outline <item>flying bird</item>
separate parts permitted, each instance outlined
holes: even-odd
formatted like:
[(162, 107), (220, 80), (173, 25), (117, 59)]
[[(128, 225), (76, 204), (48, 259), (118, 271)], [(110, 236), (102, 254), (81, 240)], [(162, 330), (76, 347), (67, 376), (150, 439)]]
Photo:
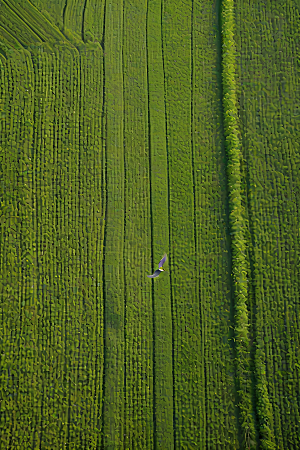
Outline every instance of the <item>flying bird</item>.
[(154, 278), (154, 277), (158, 277), (162, 271), (166, 271), (162, 267), (165, 262), (167, 258), (167, 255), (165, 254), (159, 263), (159, 268), (154, 272), (155, 273), (151, 275), (147, 275), (147, 277)]

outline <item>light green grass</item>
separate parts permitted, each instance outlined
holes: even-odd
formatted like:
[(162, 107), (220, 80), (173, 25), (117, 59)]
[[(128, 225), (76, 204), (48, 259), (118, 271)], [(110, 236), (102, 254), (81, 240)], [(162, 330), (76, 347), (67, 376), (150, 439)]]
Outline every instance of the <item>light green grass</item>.
[[(299, 59), (297, 55), (299, 36), (299, 8), (294, 0), (273, 2), (147, 0), (100, 1), (6, 0), (1, 7), (0, 184), (0, 336), (1, 448), (86, 449), (138, 448), (145, 449), (201, 448), (298, 450), (299, 446), (299, 233)], [(154, 280), (147, 278), (167, 252), (166, 272)]]
[[(102, 53), (91, 59), (97, 83), (84, 88), (84, 97), (80, 100), (81, 84), (78, 75), (82, 61), (77, 53), (51, 54), (38, 51), (30, 56), (28, 52), (19, 53), (7, 62), (7, 75), (14, 88), (6, 104), (6, 127), (2, 134), (5, 176), (2, 180), (2, 202), (15, 206), (7, 215), (1, 235), (3, 247), (8, 249), (2, 255), (1, 266), (9, 268), (6, 279), (10, 280), (1, 306), (11, 316), (5, 322), (8, 329), (2, 328), (3, 348), (5, 352), (4, 365), (12, 376), (11, 381), (15, 396), (9, 396), (4, 379), (2, 386), (3, 404), (2, 423), (5, 428), (1, 438), (1, 445), (25, 448), (33, 445), (45, 448), (61, 448), (66, 439), (78, 446), (88, 437), (89, 447), (94, 449), (99, 439), (99, 410), (102, 406), (101, 395), (103, 348), (102, 287), (102, 271), (103, 219), (95, 212), (102, 209), (101, 186), (102, 160), (95, 155), (102, 155), (101, 144), (97, 136), (101, 131), (102, 109), (98, 109), (102, 97), (101, 80)], [(86, 172), (90, 162), (83, 152), (79, 155), (79, 115), (94, 104), (89, 145), (93, 152), (92, 172)], [(85, 233), (86, 228), (94, 228), (95, 244), (91, 245)], [(85, 195), (90, 179), (95, 186), (89, 192), (90, 199)], [(87, 384), (87, 374), (94, 374), (96, 382)], [(82, 75), (86, 69), (82, 63)], [(85, 117), (86, 126), (90, 119)]]
[[(162, 44), (161, 15), (161, 0), (152, 0), (148, 2), (147, 19), (147, 67), (149, 102), (150, 163), (151, 197), (151, 204), (152, 266), (148, 266), (150, 271), (154, 272), (164, 252), (169, 255), (168, 175), (166, 139), (164, 76)], [(153, 284), (153, 301), (154, 341), (154, 407), (155, 421), (154, 438), (157, 447), (161, 447), (167, 450), (174, 448), (173, 424), (173, 383), (172, 360), (172, 328), (170, 274), (168, 260), (165, 264), (166, 271), (160, 278), (149, 282)]]
[(124, 414), (125, 348), (124, 335), (125, 319), (124, 298), (125, 294), (124, 269), (124, 219), (125, 215), (124, 172), (124, 134), (123, 130), (124, 108), (122, 68), (123, 64), (122, 51), (123, 29), (123, 3), (115, 0), (107, 10), (105, 15), (106, 31), (106, 55), (104, 61), (105, 91), (105, 152), (106, 186), (105, 236), (104, 285), (105, 343), (104, 399), (103, 412), (103, 423), (104, 445), (108, 448), (119, 447), (124, 438)]
[(202, 431), (199, 416), (201, 412), (201, 391), (202, 387), (201, 372), (200, 314), (200, 305), (197, 293), (197, 284), (195, 253), (195, 243), (193, 173), (193, 160), (191, 136), (191, 107), (192, 95), (191, 76), (192, 56), (191, 51), (192, 13), (192, 2), (175, 2), (167, 0), (163, 2), (162, 33), (164, 65), (167, 132), (167, 143), (169, 182), (169, 202), (170, 248), (169, 266), (171, 273), (173, 336), (174, 406), (174, 443), (176, 448), (196, 448), (199, 444)]
[(147, 70), (146, 35), (146, 4), (139, 1), (124, 0), (123, 68), (124, 84), (124, 135), (125, 157), (125, 225), (124, 248), (125, 296), (126, 313), (125, 324), (125, 362), (126, 366), (125, 389), (125, 435), (124, 442), (125, 448), (153, 448), (154, 423), (153, 410), (153, 340), (152, 285), (146, 275), (151, 268), (151, 231), (150, 208), (150, 183), (148, 117)]
[(218, 444), (223, 448), (233, 448), (239, 446), (235, 388), (235, 375), (232, 346), (230, 342), (232, 325), (232, 307), (230, 245), (227, 211), (227, 192), (226, 161), (224, 145), (221, 93), (221, 73), (220, 26), (218, 14), (214, 2), (200, 2), (193, 10), (193, 123), (192, 121), (194, 163), (197, 272), (199, 279), (199, 288), (201, 343), (200, 357), (201, 365), (201, 377), (199, 381), (201, 389), (201, 413), (198, 427), (202, 430), (200, 444), (202, 449), (206, 446), (216, 448)]

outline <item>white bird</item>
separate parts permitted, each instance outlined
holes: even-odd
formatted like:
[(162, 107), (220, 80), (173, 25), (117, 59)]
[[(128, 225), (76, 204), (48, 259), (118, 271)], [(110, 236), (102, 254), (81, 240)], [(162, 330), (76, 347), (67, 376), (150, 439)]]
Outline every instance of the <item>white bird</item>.
[(147, 275), (147, 277), (154, 278), (154, 277), (158, 277), (162, 271), (166, 271), (162, 267), (165, 262), (167, 258), (167, 255), (165, 254), (159, 263), (159, 268), (154, 272), (155, 273), (151, 275)]

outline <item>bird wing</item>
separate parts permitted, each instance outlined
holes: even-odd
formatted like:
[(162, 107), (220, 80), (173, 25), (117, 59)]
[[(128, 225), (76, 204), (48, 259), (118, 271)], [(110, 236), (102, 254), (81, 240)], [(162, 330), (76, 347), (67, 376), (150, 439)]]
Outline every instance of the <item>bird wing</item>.
[(159, 276), (161, 272), (158, 270), (156, 270), (153, 275), (147, 275), (147, 277), (152, 278)]
[(159, 263), (159, 268), (161, 268), (165, 262), (167, 258), (167, 255), (165, 254)]

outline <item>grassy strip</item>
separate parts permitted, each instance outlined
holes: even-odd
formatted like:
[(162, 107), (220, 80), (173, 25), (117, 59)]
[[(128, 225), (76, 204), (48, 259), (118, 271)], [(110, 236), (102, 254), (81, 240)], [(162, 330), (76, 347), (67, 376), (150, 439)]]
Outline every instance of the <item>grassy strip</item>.
[[(33, 106), (30, 86), (31, 76), (27, 69), (27, 52), (16, 53), (13, 60), (8, 61), (4, 72), (6, 89), (4, 90), (5, 116), (1, 131), (1, 260), (1, 328), (2, 368), (1, 397), (3, 402), (1, 418), (1, 446), (8, 447), (16, 445), (26, 446), (30, 445), (31, 432), (29, 427), (31, 422), (30, 416), (35, 390), (35, 369), (30, 358), (35, 352), (35, 309), (32, 286), (31, 285), (35, 270), (34, 259), (34, 233), (32, 219), (32, 198), (31, 179), (32, 167), (30, 157), (32, 141), (32, 128)], [(24, 426), (21, 426), (20, 418)]]
[[(60, 31), (63, 31), (64, 12), (66, 4), (66, 0), (58, 0), (46, 2), (43, 0), (34, 0), (29, 3), (34, 5), (40, 12), (50, 23), (55, 25)], [(22, 0), (23, 3), (27, 0)]]
[(167, 127), (167, 143), (169, 178), (170, 251), (169, 264), (171, 272), (172, 300), (174, 377), (174, 427), (175, 431), (174, 442), (176, 448), (199, 448), (204, 430), (200, 415), (202, 403), (202, 373), (200, 324), (200, 308), (197, 289), (195, 227), (195, 202), (193, 186), (193, 158), (191, 133), (192, 117), (191, 103), (192, 99), (192, 48), (191, 44), (192, 22), (192, 1), (182, 2), (170, 0), (163, 0), (162, 30), (165, 83), (165, 92)]
[(7, 55), (11, 53), (11, 54), (14, 53), (14, 50), (22, 50), (23, 48), (19, 41), (10, 33), (5, 29), (2, 27), (0, 27), (1, 40), (0, 44), (1, 54), (0, 52), (1, 59), (4, 63), (6, 60)]
[[(20, 23), (23, 23), (23, 25), (29, 26), (32, 31), (44, 41), (48, 41), (47, 42), (55, 40), (61, 41), (65, 40), (64, 35), (60, 32), (56, 26), (51, 23), (38, 11), (36, 7), (31, 4), (28, 0), (21, 0), (21, 2), (14, 2), (10, 0), (6, 0), (5, 2), (12, 12), (18, 16)], [(17, 38), (21, 36), (16, 35)]]
[[(81, 332), (84, 336), (83, 342), (84, 348), (80, 347), (80, 352), (87, 355), (86, 365), (82, 365), (82, 358), (78, 360), (79, 382), (81, 379), (84, 395), (83, 406), (81, 410), (82, 420), (81, 432), (83, 443), (86, 447), (97, 449), (100, 442), (100, 423), (102, 396), (102, 381), (104, 362), (103, 329), (103, 262), (104, 216), (105, 204), (103, 176), (103, 155), (102, 142), (100, 138), (102, 134), (102, 109), (98, 107), (103, 103), (103, 58), (102, 49), (91, 51), (82, 52), (80, 56), (81, 81), (80, 98), (80, 116), (79, 120), (80, 128), (80, 160), (79, 173), (81, 178), (80, 197), (80, 205), (81, 225), (78, 230), (79, 238), (81, 245), (81, 281), (80, 286), (83, 305)], [(88, 388), (85, 386), (88, 379)]]
[[(147, 14), (147, 63), (149, 102), (150, 163), (151, 175), (151, 207), (152, 229), (152, 267), (148, 269), (155, 271), (164, 251), (169, 255), (168, 200), (168, 178), (166, 140), (166, 131), (164, 93), (164, 79), (161, 34), (161, 0), (149, 0)], [(154, 295), (153, 305), (154, 315), (154, 390), (155, 440), (158, 448), (174, 449), (173, 422), (173, 389), (172, 366), (172, 324), (170, 276), (167, 272), (161, 278), (153, 283)]]
[(87, 0), (84, 14), (83, 19), (83, 33), (82, 38), (84, 42), (102, 42), (103, 38), (104, 38), (103, 33), (104, 20), (105, 4), (105, 0), (97, 1)]
[(17, 14), (9, 8), (9, 7), (5, 2), (1, 6), (1, 14), (2, 12), (1, 24), (5, 30), (10, 33), (19, 41), (22, 46), (27, 46), (33, 43), (42, 43), (41, 37), (36, 34), (25, 22), (21, 20)]
[[(53, 405), (53, 414), (56, 419), (53, 425), (57, 427), (57, 433), (56, 440), (60, 445), (63, 441), (63, 437), (60, 436), (59, 430), (62, 426), (62, 410), (63, 384), (63, 378), (65, 329), (64, 298), (67, 294), (65, 274), (66, 274), (66, 265), (64, 258), (66, 251), (64, 244), (64, 231), (65, 227), (64, 218), (64, 193), (65, 191), (63, 177), (64, 164), (63, 160), (64, 150), (66, 146), (63, 127), (65, 120), (65, 113), (63, 108), (65, 87), (63, 80), (64, 76), (61, 67), (65, 58), (56, 51), (55, 56), (52, 60), (53, 79), (52, 84), (53, 93), (55, 97), (54, 106), (53, 131), (54, 135), (53, 150), (53, 162), (55, 169), (53, 175), (53, 219), (56, 230), (56, 234), (55, 245), (53, 251), (56, 263), (53, 268), (54, 272), (54, 295), (56, 307), (56, 312), (52, 310), (53, 322), (55, 323), (56, 333), (55, 344), (53, 350), (53, 356), (55, 359), (55, 365), (52, 360), (53, 373), (51, 394), (54, 398)], [(52, 434), (56, 431), (52, 429)]]
[(252, 448), (256, 447), (255, 440), (255, 425), (253, 415), (253, 406), (251, 400), (251, 388), (249, 332), (249, 324), (247, 304), (248, 298), (247, 278), (248, 266), (246, 258), (246, 250), (244, 208), (242, 202), (241, 181), (241, 145), (239, 135), (236, 78), (236, 60), (234, 10), (234, 0), (223, 0), (221, 10), (222, 38), (222, 70), (225, 147), (227, 155), (227, 169), (229, 200), (229, 223), (231, 232), (232, 262), (232, 279), (234, 287), (235, 309), (235, 343), (237, 355), (236, 372), (239, 400), (240, 418), (243, 445)]
[[(294, 112), (299, 96), (299, 69), (294, 59), (299, 31), (297, 23), (298, 9), (290, 3), (279, 2), (274, 5), (269, 5), (267, 11), (264, 7), (256, 8), (241, 1), (238, 8), (238, 17), (240, 25), (240, 42), (241, 54), (240, 61), (244, 69), (240, 76), (243, 91), (241, 109), (248, 175), (250, 218), (252, 233), (254, 270), (253, 275), (256, 304), (257, 375), (258, 398), (258, 412), (262, 442), (265, 448), (286, 448), (299, 446), (299, 407), (295, 399), (295, 394), (299, 389), (299, 375), (297, 367), (299, 340), (299, 267), (296, 263), (299, 253), (299, 176), (299, 142), (298, 119)], [(270, 417), (266, 418), (267, 408), (260, 402), (261, 378), (268, 387)], [(267, 440), (266, 423), (270, 425), (272, 441)], [(245, 51), (246, 44), (257, 50), (251, 54)], [(284, 52), (277, 52), (276, 47), (280, 43)]]
[(38, 316), (37, 327), (37, 340), (36, 344), (37, 352), (34, 364), (37, 372), (37, 383), (36, 408), (37, 412), (36, 425), (36, 433), (34, 439), (35, 445), (48, 446), (57, 446), (56, 416), (60, 416), (53, 387), (53, 375), (56, 371), (55, 366), (59, 361), (59, 351), (53, 340), (51, 331), (58, 331), (59, 317), (57, 321), (57, 304), (54, 300), (55, 288), (53, 273), (53, 260), (56, 256), (54, 249), (57, 236), (52, 221), (52, 216), (54, 211), (53, 192), (53, 155), (54, 137), (52, 127), (54, 116), (54, 107), (53, 82), (51, 74), (52, 56), (37, 50), (32, 56), (34, 79), (34, 84), (33, 88), (35, 96), (34, 113), (34, 138), (32, 156), (34, 170), (33, 181), (35, 200), (34, 226), (35, 232), (37, 274), (36, 283), (37, 312)]
[[(1, 423), (1, 442), (5, 447), (62, 448), (67, 441), (76, 447), (98, 448), (100, 432), (103, 349), (102, 249), (104, 224), (102, 215), (103, 203), (101, 188), (102, 170), (101, 132), (102, 70), (102, 51), (91, 52), (86, 64), (82, 64), (78, 54), (66, 52), (51, 55), (38, 49), (30, 56), (27, 51), (18, 53), (8, 60), (3, 84), (10, 95), (4, 95), (5, 122), (1, 131), (2, 157), (2, 206), (6, 206), (2, 224), (1, 245), (9, 250), (1, 252), (1, 264), (7, 288), (2, 290), (2, 318), (5, 322), (0, 335), (5, 351), (3, 361), (4, 410)], [(84, 72), (93, 76), (86, 87), (79, 75)], [(79, 133), (83, 120), (87, 127), (85, 135)]]
[(106, 135), (106, 195), (107, 201), (106, 205), (105, 218), (106, 229), (105, 234), (104, 276), (104, 314), (105, 318), (104, 339), (105, 351), (103, 421), (103, 448), (121, 447), (124, 439), (124, 378), (125, 374), (124, 357), (124, 299), (125, 295), (124, 278), (124, 258), (123, 254), (124, 240), (124, 178), (123, 103), (122, 50), (123, 22), (123, 1), (115, 0), (105, 11), (105, 52), (104, 65), (106, 130), (102, 130)]
[(153, 332), (152, 287), (146, 275), (151, 268), (150, 176), (149, 159), (147, 71), (146, 36), (146, 2), (142, 3), (138, 0), (124, 0), (123, 68), (124, 74), (124, 116), (125, 180), (125, 213), (124, 260), (126, 287), (126, 312), (125, 329), (126, 374), (125, 433), (124, 448), (153, 448), (153, 434), (154, 430), (153, 415)]
[[(81, 295), (82, 286), (80, 273), (84, 260), (81, 249), (83, 242), (79, 240), (80, 216), (80, 190), (81, 178), (79, 162), (83, 152), (79, 155), (79, 125), (78, 121), (80, 86), (80, 76), (78, 72), (80, 67), (80, 59), (77, 52), (65, 52), (60, 69), (63, 75), (63, 107), (65, 148), (63, 149), (62, 158), (64, 165), (63, 173), (66, 192), (63, 199), (65, 211), (65, 234), (64, 239), (65, 249), (68, 261), (65, 267), (67, 296), (65, 300), (65, 338), (64, 381), (63, 385), (66, 395), (64, 414), (64, 436), (75, 448), (82, 445), (81, 433), (85, 431), (81, 424), (81, 413), (85, 410), (87, 390), (86, 381), (86, 362), (87, 355), (84, 351), (85, 343), (85, 332), (83, 318), (85, 311), (84, 300)], [(80, 376), (82, 372), (78, 366), (79, 361), (84, 369), (84, 375)]]
[[(47, 4), (47, 9), (45, 9), (45, 5), (36, 0), (35, 5), (27, 0), (22, 0), (18, 3), (8, 0), (2, 5), (3, 18), (2, 23), (3, 27), (0, 27), (0, 32), (4, 42), (10, 46), (14, 39), (17, 43), (13, 43), (14, 47), (20, 45), (33, 48), (38, 43), (43, 43), (44, 48), (46, 48), (52, 53), (53, 42), (63, 42), (64, 47), (81, 47), (84, 42), (91, 42), (98, 46), (102, 39), (103, 31), (104, 1), (95, 3), (88, 1), (75, 0), (61, 4), (58, 2)], [(2, 41), (1, 46), (5, 45)]]
[(195, 203), (197, 271), (200, 287), (200, 311), (201, 347), (199, 351), (199, 359), (201, 363), (201, 378), (200, 382), (201, 408), (199, 412), (200, 443), (199, 447), (224, 448), (238, 448), (238, 424), (236, 418), (234, 375), (234, 362), (232, 349), (229, 344), (231, 335), (231, 317), (232, 299), (230, 273), (230, 241), (228, 232), (227, 213), (226, 160), (223, 141), (222, 114), (221, 65), (221, 56), (219, 38), (219, 12), (214, 1), (201, 1), (194, 4), (193, 15), (193, 80), (192, 117)]
[(64, 10), (64, 33), (72, 39), (76, 39), (81, 40), (82, 38), (82, 22), (84, 18), (84, 14), (86, 2), (79, 0), (73, 0), (66, 3)]

